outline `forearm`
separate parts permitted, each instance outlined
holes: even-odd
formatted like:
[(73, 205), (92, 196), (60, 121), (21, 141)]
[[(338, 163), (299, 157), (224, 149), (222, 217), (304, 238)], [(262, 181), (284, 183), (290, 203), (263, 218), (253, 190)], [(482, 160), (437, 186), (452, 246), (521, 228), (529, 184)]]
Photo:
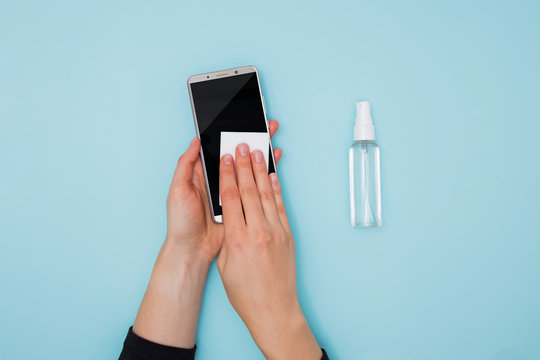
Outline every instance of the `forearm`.
[(148, 287), (143, 299), (132, 330), (141, 337), (159, 344), (185, 348), (192, 348), (195, 343), (195, 338), (202, 297), (209, 266), (208, 261), (201, 257), (186, 254), (184, 250), (174, 242), (166, 240), (157, 258)]

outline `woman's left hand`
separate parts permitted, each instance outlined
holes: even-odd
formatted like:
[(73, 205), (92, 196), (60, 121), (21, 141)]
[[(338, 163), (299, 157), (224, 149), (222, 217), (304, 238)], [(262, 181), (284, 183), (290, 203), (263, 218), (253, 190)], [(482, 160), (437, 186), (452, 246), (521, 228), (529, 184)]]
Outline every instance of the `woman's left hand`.
[[(194, 138), (186, 152), (180, 158), (174, 174), (167, 200), (167, 232), (166, 241), (178, 246), (185, 255), (201, 258), (209, 264), (217, 255), (221, 247), (224, 235), (223, 225), (214, 222), (211, 215), (204, 173), (200, 155), (200, 142), (199, 138)], [(271, 120), (268, 124), (271, 138), (279, 128), (279, 123), (275, 120)], [(274, 158), (277, 164), (283, 152), (277, 147), (274, 151)]]

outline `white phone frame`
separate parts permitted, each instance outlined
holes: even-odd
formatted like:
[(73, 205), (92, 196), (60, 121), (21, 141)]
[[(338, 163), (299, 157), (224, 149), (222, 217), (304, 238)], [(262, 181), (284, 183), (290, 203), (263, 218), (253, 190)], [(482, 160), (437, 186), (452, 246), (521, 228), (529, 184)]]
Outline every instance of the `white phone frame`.
[[(270, 135), (264, 97), (262, 91), (258, 72), (255, 66), (250, 66), (241, 67), (206, 73), (202, 74), (194, 75), (188, 78), (187, 83), (196, 132), (198, 138), (200, 139), (200, 135), (193, 98), (191, 90), (191, 84), (206, 81), (252, 73), (256, 74), (257, 81), (261, 98), (261, 102), (263, 107), (263, 113), (267, 130)], [(217, 223), (223, 223), (222, 215), (215, 215), (206, 169), (203, 151), (201, 144), (200, 154), (202, 162), (210, 208), (213, 221)], [(277, 174), (277, 170), (273, 154), (273, 148), (270, 140), (270, 148), (269, 161), (272, 161), (274, 168)]]

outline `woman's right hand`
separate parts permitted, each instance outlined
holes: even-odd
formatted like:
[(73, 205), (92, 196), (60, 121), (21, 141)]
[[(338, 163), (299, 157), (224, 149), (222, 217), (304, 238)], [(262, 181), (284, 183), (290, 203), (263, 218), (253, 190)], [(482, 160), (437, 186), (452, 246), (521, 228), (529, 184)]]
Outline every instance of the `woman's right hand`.
[(236, 150), (236, 165), (231, 155), (223, 155), (220, 165), (220, 192), (222, 203), (225, 236), (217, 264), (229, 300), (248, 328), (255, 341), (265, 356), (270, 359), (321, 359), (322, 352), (308, 326), (297, 299), (294, 246), (294, 242), (286, 214), (278, 178), (276, 173), (268, 175), (264, 157), (261, 151), (250, 152), (247, 144), (240, 144)]

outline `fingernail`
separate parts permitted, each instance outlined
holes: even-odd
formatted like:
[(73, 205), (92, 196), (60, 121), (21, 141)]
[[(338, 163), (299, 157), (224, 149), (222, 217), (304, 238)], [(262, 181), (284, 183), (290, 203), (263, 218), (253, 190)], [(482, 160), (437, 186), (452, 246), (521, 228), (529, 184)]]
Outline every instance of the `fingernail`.
[(243, 156), (247, 155), (249, 152), (249, 148), (247, 144), (241, 143), (243, 144), (239, 144), (238, 147), (239, 154)]
[(223, 156), (224, 163), (228, 165), (232, 164), (233, 163), (233, 159), (232, 155), (228, 154), (227, 154)]
[(262, 152), (258, 150), (257, 150), (252, 153), (254, 153), (255, 161), (258, 163), (262, 163), (264, 160)]
[(278, 185), (279, 183), (278, 177), (276, 173), (272, 173), (268, 176), (270, 176), (270, 180), (273, 186), (274, 185)]

